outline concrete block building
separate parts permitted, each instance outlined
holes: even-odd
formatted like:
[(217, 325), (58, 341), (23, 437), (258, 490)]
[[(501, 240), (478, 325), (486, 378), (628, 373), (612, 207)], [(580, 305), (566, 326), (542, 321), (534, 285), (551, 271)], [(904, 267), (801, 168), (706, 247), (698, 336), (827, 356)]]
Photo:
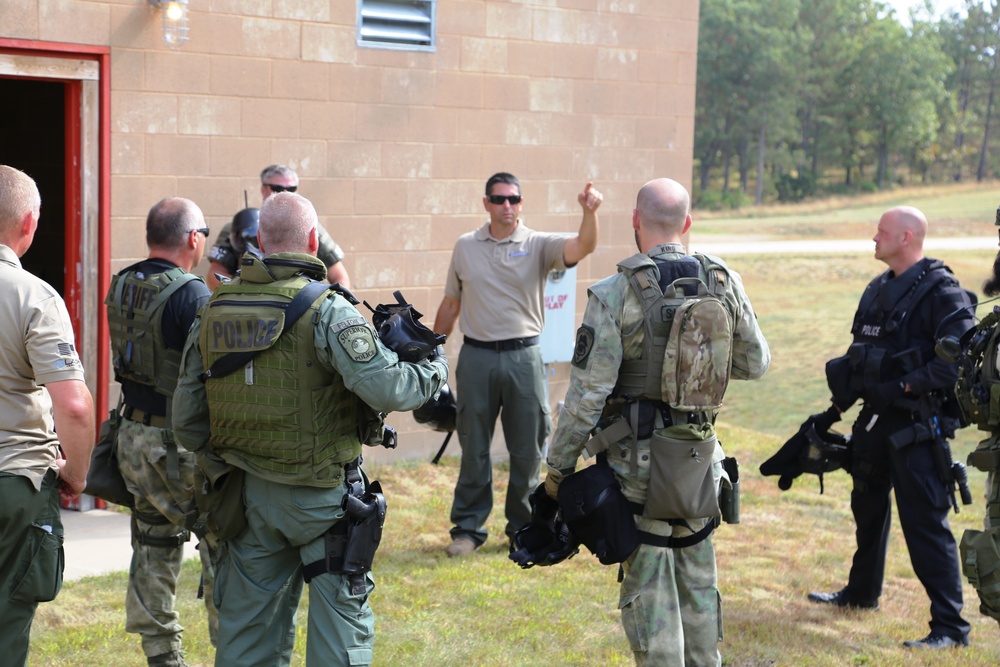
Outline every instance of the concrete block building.
[[(617, 261), (635, 251), (630, 216), (639, 185), (660, 175), (691, 183), (698, 16), (698, 0), (185, 0), (4, 0), (0, 5), (0, 95), (4, 128), (0, 135), (0, 162), (28, 171), (39, 183), (43, 199), (40, 233), (24, 264), (64, 293), (101, 415), (118, 393), (110, 369), (103, 296), (112, 273), (145, 255), (144, 220), (150, 206), (165, 195), (196, 200), (215, 232), (246, 204), (260, 206), (258, 171), (272, 162), (293, 166), (301, 176), (300, 192), (314, 203), (328, 232), (343, 247), (356, 295), (372, 304), (389, 301), (398, 288), (432, 323), (455, 239), (485, 221), (481, 200), (484, 181), (495, 171), (511, 171), (522, 180), (525, 222), (539, 230), (574, 232), (580, 221), (576, 195), (590, 179), (605, 193), (599, 249), (576, 270), (575, 320), (578, 324), (588, 284), (612, 272)], [(439, 445), (441, 436), (419, 427), (406, 415), (394, 415), (403, 456), (425, 456)], [(566, 391), (567, 363), (550, 365), (550, 394), (554, 406)]]

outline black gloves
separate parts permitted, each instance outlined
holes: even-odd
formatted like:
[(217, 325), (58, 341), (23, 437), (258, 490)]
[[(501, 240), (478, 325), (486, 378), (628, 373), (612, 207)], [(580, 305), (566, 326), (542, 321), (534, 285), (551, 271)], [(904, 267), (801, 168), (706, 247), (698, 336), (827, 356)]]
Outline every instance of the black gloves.
[(809, 416), (809, 420), (816, 429), (817, 433), (824, 433), (828, 432), (832, 425), (841, 419), (841, 411), (833, 404), (824, 412)]

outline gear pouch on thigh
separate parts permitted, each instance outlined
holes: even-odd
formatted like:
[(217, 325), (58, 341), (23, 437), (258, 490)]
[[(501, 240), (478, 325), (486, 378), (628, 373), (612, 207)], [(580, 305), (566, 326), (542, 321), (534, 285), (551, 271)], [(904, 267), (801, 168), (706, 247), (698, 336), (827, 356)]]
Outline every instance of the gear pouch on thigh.
[(960, 551), (963, 572), (978, 594), (981, 602), (980, 609), (981, 613), (1000, 621), (1000, 528), (994, 528), (987, 531), (966, 530), (961, 540)]
[(692, 424), (673, 426), (655, 431), (650, 442), (650, 477), (644, 516), (654, 519), (695, 519), (716, 517), (720, 513), (717, 490), (712, 471), (713, 455), (718, 445), (713, 426), (709, 424), (701, 425)]
[(52, 601), (56, 597), (62, 586), (64, 565), (63, 536), (54, 532), (56, 526), (32, 524), (26, 543), (22, 550), (18, 565), (19, 574), (10, 594), (10, 600), (29, 604)]

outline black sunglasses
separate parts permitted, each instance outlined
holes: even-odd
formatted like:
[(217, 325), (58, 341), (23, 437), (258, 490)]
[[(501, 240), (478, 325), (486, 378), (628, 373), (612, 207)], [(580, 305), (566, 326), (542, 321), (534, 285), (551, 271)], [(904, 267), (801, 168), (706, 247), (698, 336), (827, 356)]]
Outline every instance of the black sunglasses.
[(203, 234), (207, 239), (210, 235), (210, 227), (203, 227), (201, 228), (197, 228), (189, 230), (188, 229), (188, 233), (193, 232), (198, 232)]
[(509, 202), (512, 205), (518, 205), (522, 200), (522, 195), (489, 195), (487, 198), (490, 203), (496, 205), (503, 205), (505, 201)]
[(293, 193), (297, 190), (298, 186), (284, 186), (273, 184), (268, 183), (264, 185), (266, 185), (272, 192), (277, 193), (285, 192), (285, 191)]

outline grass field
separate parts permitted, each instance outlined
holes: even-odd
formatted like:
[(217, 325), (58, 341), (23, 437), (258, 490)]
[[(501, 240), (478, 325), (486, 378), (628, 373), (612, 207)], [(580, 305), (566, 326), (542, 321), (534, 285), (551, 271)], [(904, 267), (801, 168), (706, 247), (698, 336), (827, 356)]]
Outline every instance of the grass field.
[[(851, 318), (863, 286), (884, 267), (867, 255), (747, 256), (726, 257), (742, 275), (774, 354), (770, 372), (757, 383), (732, 383), (720, 420), (720, 436), (729, 454), (739, 457), (743, 473), (742, 523), (720, 527), (716, 538), (726, 629), (722, 650), (726, 666), (840, 667), (844, 665), (957, 667), (1000, 664), (1000, 626), (979, 613), (974, 589), (965, 584), (966, 615), (973, 627), (968, 650), (926, 653), (903, 650), (900, 642), (927, 634), (928, 600), (911, 567), (897, 521), (893, 526), (881, 610), (873, 612), (837, 610), (810, 604), (805, 597), (809, 590), (836, 590), (845, 582), (855, 541), (849, 505), (850, 479), (843, 471), (827, 475), (825, 495), (820, 495), (816, 477), (800, 478), (788, 492), (779, 492), (774, 478), (762, 478), (756, 470), (809, 414), (823, 409), (828, 399), (822, 372), (824, 362), (847, 348)], [(617, 568), (604, 567), (586, 552), (555, 567), (520, 570), (506, 558), (506, 540), (492, 539), (473, 557), (457, 561), (446, 559), (451, 495), (458, 470), (457, 458), (447, 456), (440, 467), (425, 462), (374, 466), (368, 472), (383, 483), (390, 506), (386, 530), (375, 568), (377, 587), (371, 600), (377, 619), (376, 666), (492, 666), (633, 665), (617, 612)], [(124, 574), (68, 582), (56, 603), (41, 605), (35, 622), (31, 663), (34, 667), (138, 667), (145, 664), (137, 638), (124, 633)], [(195, 562), (186, 563), (178, 603), (191, 665), (213, 664), (200, 602), (194, 599), (198, 571)], [(951, 193), (937, 192), (926, 200), (963, 214), (983, 228), (974, 235), (991, 234), (997, 192), (991, 192), (977, 218), (965, 199), (979, 197), (978, 190), (964, 188)], [(977, 291), (993, 260), (992, 250), (942, 255), (966, 286)], [(951, 518), (954, 534), (982, 526), (984, 474), (969, 470), (975, 503)], [(794, 228), (801, 239), (819, 215), (812, 204), (797, 215), (785, 210), (760, 224), (768, 230)], [(868, 236), (879, 213), (892, 202), (878, 201), (844, 214), (843, 231), (868, 224)], [(956, 459), (964, 459), (979, 434), (965, 430), (954, 445)], [(304, 602), (294, 665), (304, 665)], [(507, 468), (496, 465), (495, 495), (501, 503)], [(495, 511), (488, 526), (492, 536), (503, 536), (502, 512)], [(720, 218), (705, 224), (736, 225), (739, 221)]]
[(989, 183), (898, 189), (850, 198), (824, 200), (792, 205), (775, 205), (730, 212), (694, 211), (695, 223), (692, 233), (698, 238), (736, 237), (746, 240), (841, 239), (871, 238), (880, 215), (888, 208), (899, 205), (911, 205), (923, 210), (930, 223), (930, 234), (938, 236), (993, 236), (996, 232), (994, 225), (996, 209), (1000, 203), (1000, 183)]

